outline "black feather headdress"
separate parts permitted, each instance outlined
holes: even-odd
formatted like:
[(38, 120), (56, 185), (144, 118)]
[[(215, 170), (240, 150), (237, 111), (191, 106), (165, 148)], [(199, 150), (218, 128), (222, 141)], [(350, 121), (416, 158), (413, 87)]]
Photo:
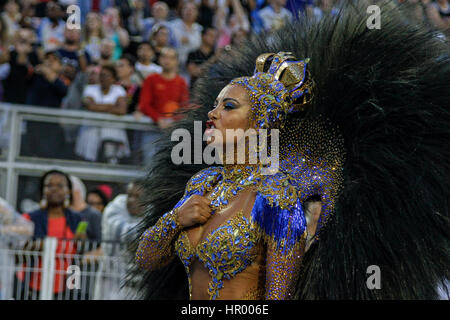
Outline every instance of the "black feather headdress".
[[(305, 116), (323, 115), (339, 128), (343, 137), (346, 155), (342, 191), (336, 203), (335, 212), (321, 232), (320, 238), (306, 254), (297, 288), (298, 299), (437, 299), (437, 288), (442, 281), (449, 278), (450, 225), (449, 221), (450, 153), (450, 58), (448, 42), (427, 28), (408, 23), (398, 8), (392, 9), (381, 5), (381, 29), (368, 29), (366, 8), (349, 1), (337, 15), (317, 21), (304, 19), (267, 38), (261, 36), (239, 48), (210, 67), (206, 76), (198, 80), (194, 92), (194, 102), (201, 107), (187, 111), (185, 119), (176, 124), (176, 128), (185, 128), (193, 132), (194, 120), (207, 120), (207, 114), (220, 90), (234, 78), (252, 75), (256, 59), (261, 53), (287, 51), (298, 57), (310, 57), (309, 71), (315, 83), (314, 95)], [(172, 148), (177, 142), (170, 141), (170, 132), (160, 142), (160, 151), (155, 157), (146, 182), (146, 203), (149, 208), (140, 233), (153, 224), (179, 200), (190, 177), (207, 165), (174, 165), (170, 157)], [(181, 263), (176, 259), (169, 266), (160, 271), (145, 273), (141, 270), (133, 271), (143, 277), (141, 291), (147, 299), (188, 299), (187, 277)], [(367, 268), (372, 265), (378, 266), (381, 274), (381, 288), (372, 290), (367, 287)], [(135, 251), (137, 241), (130, 248)]]

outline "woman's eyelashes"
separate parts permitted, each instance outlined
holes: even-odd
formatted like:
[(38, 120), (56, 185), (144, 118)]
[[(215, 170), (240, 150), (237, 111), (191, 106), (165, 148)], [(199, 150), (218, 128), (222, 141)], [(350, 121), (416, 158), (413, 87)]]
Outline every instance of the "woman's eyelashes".
[[(228, 102), (223, 102), (222, 105), (225, 110), (230, 110), (235, 109), (239, 106), (237, 104), (233, 102), (227, 101)], [(220, 105), (221, 104), (216, 101), (212, 107), (211, 109), (213, 110), (220, 106)]]

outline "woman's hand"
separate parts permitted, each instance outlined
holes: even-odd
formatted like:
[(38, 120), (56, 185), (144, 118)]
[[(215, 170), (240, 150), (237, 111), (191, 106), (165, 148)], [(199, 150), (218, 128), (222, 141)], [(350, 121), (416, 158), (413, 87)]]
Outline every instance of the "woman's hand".
[(181, 226), (185, 228), (198, 224), (204, 224), (211, 216), (210, 200), (205, 197), (197, 195), (192, 195), (178, 210), (178, 221)]

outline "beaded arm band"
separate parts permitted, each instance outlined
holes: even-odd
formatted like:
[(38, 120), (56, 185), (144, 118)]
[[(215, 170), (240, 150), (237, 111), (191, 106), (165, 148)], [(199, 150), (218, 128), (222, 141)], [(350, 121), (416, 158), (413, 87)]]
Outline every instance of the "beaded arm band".
[(298, 243), (288, 250), (281, 250), (271, 241), (269, 241), (267, 254), (266, 277), (266, 290), (265, 299), (270, 300), (290, 300), (294, 298), (295, 288), (298, 278), (306, 241), (306, 231)]
[(174, 241), (176, 237), (182, 229), (182, 226), (178, 223), (177, 207), (171, 211), (163, 215), (154, 226), (148, 229), (142, 234), (136, 254), (136, 262), (141, 268), (153, 270), (159, 269), (168, 264), (175, 257), (174, 248)]

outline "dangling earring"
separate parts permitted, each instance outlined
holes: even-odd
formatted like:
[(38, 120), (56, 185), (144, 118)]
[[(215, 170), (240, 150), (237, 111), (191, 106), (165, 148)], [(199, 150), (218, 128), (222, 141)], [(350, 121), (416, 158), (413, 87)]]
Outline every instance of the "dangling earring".
[(68, 208), (70, 205), (70, 197), (67, 195), (64, 201), (64, 205), (63, 203), (64, 208)]
[(42, 209), (46, 209), (48, 204), (47, 199), (43, 198), (39, 203), (40, 208)]

